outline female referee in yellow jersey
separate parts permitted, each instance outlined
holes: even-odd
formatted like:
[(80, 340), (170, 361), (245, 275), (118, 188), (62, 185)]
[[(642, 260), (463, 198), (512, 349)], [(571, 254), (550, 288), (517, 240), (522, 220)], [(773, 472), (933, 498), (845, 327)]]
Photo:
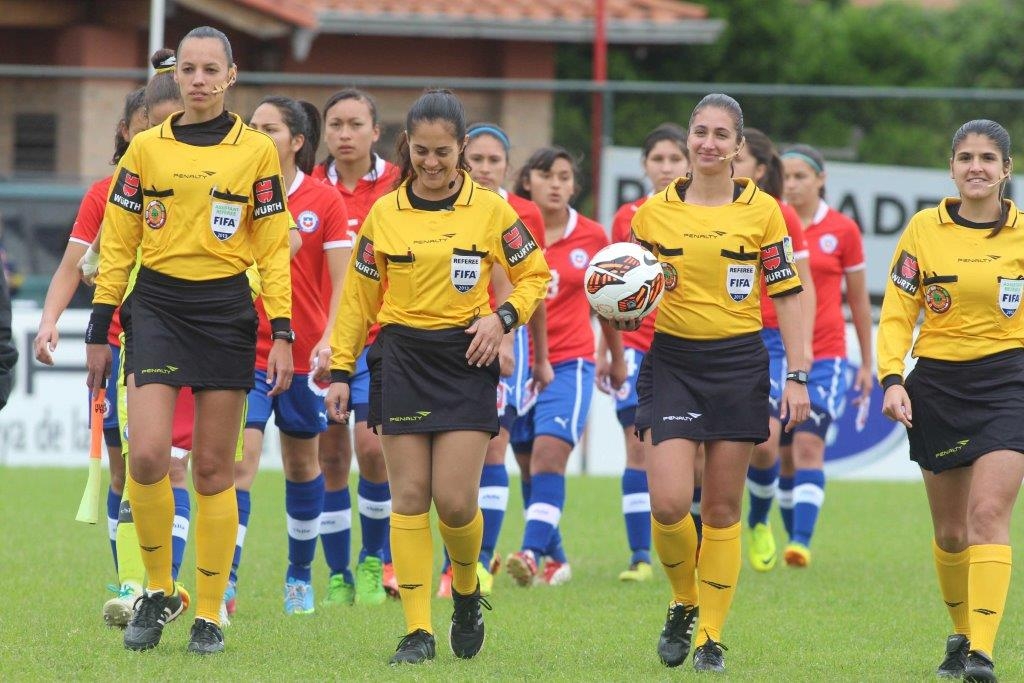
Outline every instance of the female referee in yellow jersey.
[[(885, 390), (883, 413), (907, 426), (911, 458), (921, 466), (934, 528), (933, 554), (942, 596), (954, 626), (938, 676), (976, 681), (994, 681), (993, 648), (1007, 596), (1011, 574), (1010, 520), (1024, 474), (1024, 317), (1020, 304), (1024, 288), (1024, 215), (1003, 195), (1012, 167), (1009, 135), (1004, 127), (991, 120), (971, 120), (953, 135), (950, 171), (960, 198), (946, 198), (936, 207), (920, 211), (910, 220), (895, 250), (883, 303), (878, 333), (878, 375)], [(904, 378), (906, 352), (917, 358), (916, 367)], [(925, 315), (915, 342), (912, 335), (921, 311)]]
[(127, 486), (149, 583), (123, 636), (126, 648), (140, 651), (157, 646), (167, 617), (177, 611), (180, 598), (171, 577), (171, 534), (175, 507), (168, 472), (175, 399), (183, 386), (193, 388), (196, 407), (192, 456), (196, 511), (197, 614), (188, 646), (190, 652), (206, 654), (224, 650), (218, 612), (228, 577), (238, 524), (233, 478), (233, 462), (246, 392), (252, 387), (257, 323), (245, 269), (255, 260), (263, 281), (263, 300), (272, 323), (274, 342), (268, 361), (268, 378), (277, 394), (289, 388), (292, 374), (288, 232), (290, 223), (283, 194), (280, 165), (273, 142), (224, 109), (224, 94), (237, 78), (230, 43), (221, 31), (204, 26), (191, 31), (178, 45), (176, 75), (185, 110), (135, 137), (116, 169), (104, 217), (104, 231), (93, 311), (86, 337), (89, 387), (101, 389), (111, 368), (106, 336), (113, 310), (121, 301), (138, 248), (142, 250), (136, 287), (120, 307), (125, 334), (124, 363), (128, 395), (129, 476)]
[[(652, 345), (643, 362), (637, 382), (639, 402), (636, 418), (637, 434), (645, 444), (652, 513), (652, 539), (672, 588), (673, 598), (658, 646), (659, 657), (668, 666), (680, 666), (688, 655), (699, 604), (700, 622), (693, 667), (698, 671), (725, 671), (721, 633), (735, 590), (741, 564), (740, 513), (744, 483), (753, 445), (767, 439), (769, 422), (769, 357), (759, 335), (762, 326), (759, 298), (761, 274), (774, 301), (790, 370), (781, 399), (781, 417), (788, 430), (807, 417), (809, 403), (805, 385), (807, 364), (798, 296), (801, 288), (786, 227), (777, 201), (746, 178), (732, 179), (730, 162), (743, 147), (743, 117), (739, 104), (728, 95), (712, 94), (704, 97), (691, 114), (686, 142), (691, 164), (691, 177), (675, 181), (641, 205), (631, 222), (635, 239), (656, 253), (666, 272), (666, 292), (659, 308)], [(697, 537), (690, 511), (693, 488), (694, 458), (701, 443), (706, 450), (702, 503), (703, 541), (695, 572)]]
[[(342, 423), (347, 416), (350, 377), (371, 323), (379, 321), (382, 331), (366, 356), (371, 378), (368, 422), (380, 435), (392, 493), (391, 548), (408, 629), (390, 663), (420, 663), (435, 657), (430, 608), (433, 555), (429, 516), (431, 501), (436, 505), (441, 533), (453, 567), (452, 594), (455, 607), (449, 634), (453, 654), (461, 658), (475, 657), (484, 643), (482, 606), (490, 607), (481, 597), (476, 568), (482, 540), (483, 523), (478, 504), (479, 483), (488, 441), (499, 432), (495, 401), (499, 371), (497, 356), (503, 334), (527, 321), (544, 296), (550, 274), (537, 244), (512, 207), (500, 195), (473, 183), (465, 163), (466, 125), (462, 103), (449, 91), (429, 90), (409, 110), (399, 149), (403, 180), (397, 189), (377, 200), (363, 224), (356, 243), (332, 337), (332, 383), (326, 401), (329, 416)], [(513, 284), (512, 293), (492, 312), (488, 302), (488, 284), (493, 269), (502, 268)]]

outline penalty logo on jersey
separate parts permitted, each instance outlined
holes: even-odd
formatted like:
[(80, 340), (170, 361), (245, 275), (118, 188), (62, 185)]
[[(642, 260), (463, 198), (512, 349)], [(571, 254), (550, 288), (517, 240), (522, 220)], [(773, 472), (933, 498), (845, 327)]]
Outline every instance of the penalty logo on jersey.
[(1001, 277), (999, 279), (999, 305), (1002, 312), (1007, 318), (1011, 318), (1016, 312), (1020, 305), (1022, 292), (1024, 294), (1024, 279), (1012, 279)]
[(480, 278), (481, 264), (481, 255), (477, 253), (456, 249), (451, 258), (451, 281), (456, 290), (462, 293), (467, 293), (476, 285)]
[(310, 210), (305, 210), (300, 213), (296, 219), (296, 223), (300, 231), (307, 234), (315, 232), (319, 226), (320, 222), (319, 216), (314, 212)]
[(734, 301), (739, 302), (743, 301), (751, 293), (756, 273), (756, 268), (751, 265), (730, 265), (727, 270), (726, 279), (727, 290), (730, 296)]

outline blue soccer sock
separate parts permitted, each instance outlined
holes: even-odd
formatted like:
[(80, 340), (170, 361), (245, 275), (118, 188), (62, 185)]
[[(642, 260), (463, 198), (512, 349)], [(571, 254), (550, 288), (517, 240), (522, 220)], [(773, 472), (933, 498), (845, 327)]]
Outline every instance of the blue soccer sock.
[(509, 495), (509, 478), (507, 470), (503, 464), (484, 465), (481, 476), (479, 495), (479, 504), (483, 518), (483, 538), (479, 561), (488, 568), (494, 554), (507, 507)]
[(115, 572), (118, 568), (116, 535), (121, 499), (121, 494), (115, 493), (112, 487), (109, 487), (106, 503), (108, 532), (109, 540), (113, 556)]
[(643, 562), (650, 563), (651, 533), (651, 506), (646, 471), (627, 467), (621, 477), (622, 501), (622, 510), (624, 515), (627, 538), (632, 554), (630, 563)]
[(374, 483), (360, 476), (357, 489), (359, 517), (362, 535), (362, 548), (359, 554), (360, 563), (368, 556), (374, 556), (383, 560), (384, 550), (386, 540), (390, 534), (390, 516), (392, 511), (390, 490), (388, 482)]
[(771, 467), (763, 469), (749, 466), (746, 480), (750, 504), (748, 514), (748, 525), (751, 529), (758, 524), (767, 524), (770, 510), (778, 488), (780, 465), (777, 460)]
[(703, 534), (701, 510), (701, 505), (702, 487), (698, 485), (694, 487), (691, 505), (691, 516), (694, 522), (698, 541), (698, 545), (701, 543)]
[(351, 504), (349, 487), (336, 491), (325, 491), (322, 512), (320, 519), (320, 537), (324, 552), (325, 559), (330, 569), (331, 575), (342, 574), (348, 583), (353, 583), (353, 578), (349, 567), (351, 548)]
[(550, 473), (541, 473), (532, 476), (532, 489), (529, 506), (526, 511), (526, 522), (522, 545), (522, 550), (531, 550), (538, 559), (549, 549), (554, 533), (558, 526), (565, 501), (565, 475)]
[(236, 497), (239, 521), (236, 542), (236, 546), (229, 578), (232, 583), (237, 583), (237, 573), (240, 562), (251, 509), (251, 500), (249, 491), (236, 488)]
[(190, 521), (190, 498), (188, 489), (175, 487), (172, 491), (174, 499), (175, 512), (172, 533), (172, 578), (177, 580), (184, 555), (189, 533)]
[(532, 480), (530, 479), (524, 478), (520, 480), (520, 488), (523, 502), (524, 514), (526, 509), (528, 509), (532, 492)]
[(794, 476), (780, 476), (778, 481), (777, 498), (781, 517), (788, 536), (791, 540), (793, 535), (793, 514), (794, 502), (793, 498)]
[(551, 534), (551, 539), (547, 547), (543, 553), (543, 555), (548, 557), (555, 562), (563, 563), (567, 563), (568, 559), (563, 545), (563, 541), (561, 536), (560, 529), (556, 527)]
[(806, 546), (810, 545), (819, 513), (824, 501), (825, 495), (824, 489), (825, 483), (824, 471), (820, 469), (799, 469), (795, 472), (793, 494), (793, 528), (792, 541)]
[(315, 554), (319, 532), (319, 523), (324, 503), (324, 478), (322, 474), (308, 482), (296, 482), (285, 480), (285, 504), (287, 519), (289, 565), (285, 579), (292, 578), (306, 582), (311, 581), (311, 567)]

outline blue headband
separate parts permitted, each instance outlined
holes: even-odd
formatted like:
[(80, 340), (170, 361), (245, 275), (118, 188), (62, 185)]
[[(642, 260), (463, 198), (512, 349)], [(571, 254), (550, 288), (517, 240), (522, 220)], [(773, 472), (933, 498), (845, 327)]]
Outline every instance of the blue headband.
[(784, 153), (779, 157), (783, 159), (790, 158), (794, 158), (802, 160), (815, 170), (817, 174), (821, 174), (824, 170), (821, 164), (809, 155), (796, 151), (788, 151)]
[(501, 142), (507, 154), (510, 152), (510, 141), (507, 135), (501, 129), (491, 126), (484, 125), (473, 128), (469, 131), (467, 135), (471, 139), (483, 134), (490, 134)]

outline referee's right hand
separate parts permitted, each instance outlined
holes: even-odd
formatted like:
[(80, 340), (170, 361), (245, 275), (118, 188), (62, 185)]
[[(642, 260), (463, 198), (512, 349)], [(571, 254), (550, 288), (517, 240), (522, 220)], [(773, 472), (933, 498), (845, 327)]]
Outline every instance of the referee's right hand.
[(112, 354), (108, 343), (86, 345), (87, 386), (94, 392), (104, 389), (112, 368)]
[(895, 421), (899, 422), (906, 426), (910, 430), (912, 427), (912, 411), (911, 402), (906, 390), (903, 385), (895, 384), (887, 388), (884, 394), (882, 411), (884, 415)]

